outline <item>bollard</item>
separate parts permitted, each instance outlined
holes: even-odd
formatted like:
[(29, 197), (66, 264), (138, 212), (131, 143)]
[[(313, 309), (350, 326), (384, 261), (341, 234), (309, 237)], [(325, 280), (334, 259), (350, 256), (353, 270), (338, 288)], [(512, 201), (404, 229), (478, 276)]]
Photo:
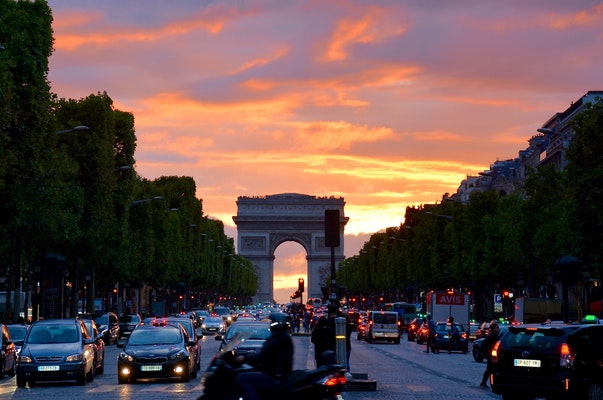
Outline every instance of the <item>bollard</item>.
[(345, 367), (347, 366), (346, 357), (347, 353), (346, 342), (346, 319), (342, 317), (336, 317), (335, 320), (335, 326), (336, 348), (336, 356), (338, 364), (339, 364)]

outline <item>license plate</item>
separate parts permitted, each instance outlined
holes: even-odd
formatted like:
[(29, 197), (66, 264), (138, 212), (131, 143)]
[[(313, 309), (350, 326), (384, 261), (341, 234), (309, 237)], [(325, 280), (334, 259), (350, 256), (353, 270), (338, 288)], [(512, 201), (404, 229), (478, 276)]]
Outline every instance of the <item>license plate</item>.
[(540, 368), (541, 366), (541, 360), (523, 359), (514, 359), (514, 366), (521, 367), (529, 367)]
[(38, 366), (38, 371), (58, 371), (60, 368), (60, 366), (48, 365), (44, 365), (46, 366)]
[(162, 366), (160, 365), (143, 365), (145, 366), (141, 366), (141, 371), (160, 371), (162, 370)]

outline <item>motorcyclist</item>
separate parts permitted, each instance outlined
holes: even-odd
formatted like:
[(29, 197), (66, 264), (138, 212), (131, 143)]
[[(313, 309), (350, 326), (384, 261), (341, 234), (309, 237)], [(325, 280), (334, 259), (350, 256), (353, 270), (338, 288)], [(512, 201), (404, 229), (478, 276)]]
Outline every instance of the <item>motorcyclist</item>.
[(241, 355), (237, 356), (236, 360), (241, 363), (245, 362), (255, 367), (257, 371), (240, 373), (237, 377), (237, 384), (243, 392), (245, 400), (260, 400), (257, 391), (269, 389), (288, 377), (291, 373), (293, 365), (293, 343), (290, 336), (290, 321), (288, 315), (281, 313), (272, 313), (269, 318), (271, 319), (270, 328), (271, 334), (265, 342), (259, 352), (246, 355)]

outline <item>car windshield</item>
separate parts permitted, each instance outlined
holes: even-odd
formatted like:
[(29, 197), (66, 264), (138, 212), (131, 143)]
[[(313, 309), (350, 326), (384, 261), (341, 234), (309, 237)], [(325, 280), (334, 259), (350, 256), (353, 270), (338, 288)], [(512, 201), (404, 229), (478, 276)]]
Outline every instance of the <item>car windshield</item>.
[(394, 314), (374, 314), (373, 317), (373, 322), (376, 324), (396, 324), (397, 318), (398, 317)]
[(240, 333), (244, 333), (244, 337), (248, 339), (256, 339), (263, 340), (267, 339), (270, 335), (269, 324), (261, 325), (236, 325), (232, 324), (229, 328), (225, 337), (225, 340), (230, 340), (236, 335)]
[[(451, 325), (449, 324), (438, 324), (436, 328), (436, 331), (440, 331), (442, 332), (444, 331), (449, 332), (451, 328)], [(458, 332), (463, 332), (465, 331), (463, 325), (459, 324), (455, 324), (456, 328)]]
[(27, 332), (27, 328), (23, 327), (17, 327), (19, 326), (12, 327), (10, 326), (8, 327), (11, 337), (12, 340), (23, 340)]
[(172, 324), (179, 324), (186, 330), (189, 337), (194, 338), (195, 332), (194, 333), (194, 328), (191, 320), (183, 319), (169, 319), (168, 322)]
[(215, 308), (214, 310), (214, 314), (222, 316), (226, 316), (230, 315), (230, 310), (225, 308)]
[(205, 322), (208, 323), (222, 323), (222, 318), (216, 317), (209, 317), (211, 318), (206, 318)]
[(78, 334), (75, 325), (40, 325), (31, 327), (31, 331), (28, 337), (28, 343), (36, 344), (47, 343), (72, 343), (78, 341)]
[(180, 332), (176, 328), (160, 327), (156, 328), (148, 329), (135, 329), (128, 340), (128, 346), (148, 345), (171, 344), (179, 344), (182, 340)]
[(502, 337), (501, 344), (508, 348), (521, 348), (548, 349), (555, 348), (560, 344), (563, 333), (560, 329), (544, 329), (540, 330), (530, 329), (509, 329), (509, 333)]
[(120, 315), (119, 321), (123, 323), (129, 323), (133, 322), (136, 323), (140, 322), (138, 316), (134, 315), (122, 315), (121, 317)]

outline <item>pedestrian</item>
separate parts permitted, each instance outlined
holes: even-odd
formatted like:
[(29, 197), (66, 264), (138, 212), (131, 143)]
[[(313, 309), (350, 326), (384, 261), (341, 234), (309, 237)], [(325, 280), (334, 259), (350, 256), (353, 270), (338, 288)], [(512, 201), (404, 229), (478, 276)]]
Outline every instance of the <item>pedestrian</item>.
[(429, 313), (427, 316), (428, 333), (426, 350), (423, 352), (428, 353), (430, 352), (430, 348), (433, 353), (439, 354), (439, 350), (436, 344), (436, 325), (432, 318), (432, 317)]
[(494, 320), (489, 323), (489, 334), (484, 340), (482, 344), (485, 357), (487, 361), (487, 366), (484, 372), (481, 383), (480, 382), (480, 387), (484, 388), (488, 388), (487, 381), (493, 372), (494, 368), (494, 364), (492, 360), (492, 352), (493, 348), (499, 339), (499, 331), (500, 329), (498, 323)]
[(316, 368), (326, 364), (323, 356), (324, 351), (335, 351), (336, 344), (335, 339), (335, 334), (328, 321), (327, 317), (321, 315), (311, 333), (311, 341), (314, 345), (315, 351)]
[(448, 320), (448, 322), (450, 325), (449, 337), (448, 342), (448, 353), (451, 353), (451, 351), (454, 347), (455, 342), (460, 344), (460, 334), (452, 316), (450, 316)]

